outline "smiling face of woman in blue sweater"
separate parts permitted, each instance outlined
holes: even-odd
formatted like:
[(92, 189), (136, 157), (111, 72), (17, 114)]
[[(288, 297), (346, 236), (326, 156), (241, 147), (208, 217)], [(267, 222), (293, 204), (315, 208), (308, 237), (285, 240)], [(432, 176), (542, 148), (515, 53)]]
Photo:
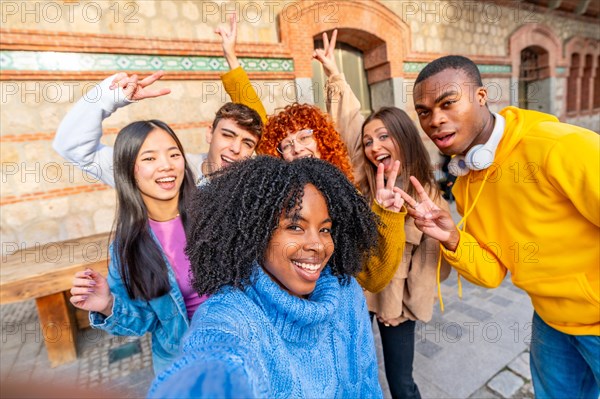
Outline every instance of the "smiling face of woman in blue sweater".
[(304, 297), (313, 292), (321, 272), (329, 260), (334, 250), (334, 245), (331, 232), (332, 222), (325, 199), (313, 184), (307, 184), (304, 189), (301, 205), (288, 215), (284, 212), (280, 217), (278, 226), (269, 242), (264, 262), (264, 271), (285, 290), (295, 296)]

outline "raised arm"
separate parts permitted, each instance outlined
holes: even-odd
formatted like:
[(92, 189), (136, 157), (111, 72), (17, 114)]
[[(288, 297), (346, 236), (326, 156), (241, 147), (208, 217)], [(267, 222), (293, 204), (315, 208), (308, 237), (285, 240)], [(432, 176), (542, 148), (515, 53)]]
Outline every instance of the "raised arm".
[(334, 51), (337, 38), (337, 30), (334, 30), (330, 41), (326, 33), (323, 33), (324, 48), (315, 50), (313, 54), (313, 58), (319, 61), (323, 66), (327, 78), (326, 87), (326, 104), (328, 112), (331, 116), (347, 148), (354, 170), (354, 175), (357, 182), (360, 182), (364, 177), (364, 172), (362, 168), (364, 160), (361, 135), (361, 131), (364, 118), (360, 111), (361, 105), (358, 99), (354, 94), (345, 79), (344, 74), (340, 72), (335, 59)]
[(113, 148), (99, 143), (102, 136), (102, 121), (120, 108), (132, 102), (147, 98), (160, 96), (169, 93), (170, 89), (154, 90), (146, 88), (162, 76), (162, 72), (158, 72), (140, 81), (139, 82), (137, 76), (128, 77), (124, 72), (114, 75), (106, 79), (96, 86), (86, 95), (82, 97), (63, 119), (58, 129), (53, 142), (53, 147), (61, 156), (75, 164), (90, 175), (109, 185), (114, 187), (113, 164)]
[(220, 26), (215, 29), (215, 33), (221, 36), (223, 52), (230, 69), (232, 70), (240, 67), (240, 64), (236, 54), (235, 49), (237, 34), (237, 19), (236, 15), (229, 15), (229, 27)]
[(361, 129), (365, 119), (361, 112), (361, 106), (359, 101), (352, 91), (345, 78), (344, 74), (330, 76), (326, 84), (326, 103), (328, 112), (332, 117), (338, 131), (347, 147), (352, 160), (358, 155), (362, 156), (363, 151)]
[(99, 143), (102, 136), (102, 121), (118, 109), (128, 104), (122, 89), (115, 91), (108, 89), (116, 75), (106, 79), (92, 89), (88, 94), (83, 96), (67, 114), (62, 121), (56, 133), (53, 143), (53, 147), (62, 157), (75, 164), (90, 175), (109, 185), (114, 187), (113, 166), (113, 148)]
[(230, 68), (230, 71), (222, 75), (221, 79), (225, 89), (234, 103), (240, 103), (256, 110), (265, 124), (267, 120), (267, 114), (260, 98), (251, 84), (245, 70), (241, 67), (235, 51), (237, 28), (236, 15), (230, 15), (230, 27), (219, 27), (214, 31), (221, 36), (224, 55)]
[(326, 87), (326, 103), (327, 109), (333, 120), (348, 149), (351, 159), (357, 154), (362, 154), (361, 134), (361, 130), (364, 118), (360, 112), (361, 105), (357, 97), (355, 96), (347, 82), (343, 73), (341, 73), (335, 59), (335, 53), (334, 53), (337, 37), (337, 29), (332, 32), (331, 40), (328, 39), (327, 33), (323, 33), (324, 48), (315, 50), (313, 54), (313, 58), (319, 61), (323, 66), (325, 74), (327, 78)]

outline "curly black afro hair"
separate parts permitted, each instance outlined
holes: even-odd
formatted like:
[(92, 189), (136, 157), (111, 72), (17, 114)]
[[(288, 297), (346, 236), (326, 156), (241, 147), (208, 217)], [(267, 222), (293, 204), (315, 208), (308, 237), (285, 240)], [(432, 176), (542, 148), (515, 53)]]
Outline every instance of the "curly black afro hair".
[(190, 204), (190, 225), (186, 253), (191, 263), (192, 285), (199, 294), (213, 294), (227, 285), (241, 289), (250, 284), (256, 259), (261, 265), (270, 240), (283, 212), (288, 217), (294, 217), (300, 209), (305, 186), (312, 183), (325, 198), (332, 221), (332, 237), (335, 249), (329, 263), (333, 275), (337, 276), (344, 285), (349, 281), (349, 277), (359, 272), (363, 264), (375, 249), (378, 241), (377, 218), (371, 211), (368, 202), (358, 192), (351, 182), (334, 166), (322, 160), (309, 158), (288, 162), (269, 156), (261, 156), (236, 163), (213, 174), (209, 183), (197, 191)]

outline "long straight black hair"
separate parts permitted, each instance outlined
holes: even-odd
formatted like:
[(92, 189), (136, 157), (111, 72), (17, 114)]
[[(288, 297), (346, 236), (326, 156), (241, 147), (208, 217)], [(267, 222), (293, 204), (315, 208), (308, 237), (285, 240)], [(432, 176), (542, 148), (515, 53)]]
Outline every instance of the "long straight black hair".
[[(150, 232), (147, 209), (136, 183), (134, 172), (137, 156), (149, 133), (156, 129), (161, 129), (172, 137), (185, 160), (185, 154), (180, 141), (172, 129), (164, 122), (157, 120), (136, 121), (123, 128), (118, 134), (115, 142), (113, 155), (115, 184), (117, 195), (117, 212), (113, 245), (119, 262), (119, 271), (125, 288), (132, 299), (150, 300), (168, 293), (170, 289), (167, 267), (161, 249)], [(185, 205), (196, 189), (192, 171), (186, 160), (184, 178), (179, 192), (178, 205), (179, 213), (187, 235), (188, 220)]]

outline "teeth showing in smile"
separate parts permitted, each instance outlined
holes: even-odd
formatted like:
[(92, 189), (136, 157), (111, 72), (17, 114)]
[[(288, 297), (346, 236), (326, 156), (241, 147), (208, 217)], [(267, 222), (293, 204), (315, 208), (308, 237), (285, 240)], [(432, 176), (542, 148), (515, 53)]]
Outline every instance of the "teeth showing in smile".
[(296, 261), (292, 261), (293, 264), (298, 267), (310, 273), (315, 273), (319, 270), (321, 265), (320, 264), (304, 263), (298, 262)]
[(224, 156), (223, 155), (222, 160), (224, 160), (225, 162), (232, 163), (234, 162), (234, 160)]
[(388, 155), (381, 155), (377, 157), (376, 160), (379, 161), (380, 161), (390, 156)]
[(173, 182), (175, 181), (175, 177), (164, 177), (166, 178), (157, 179), (156, 182), (161, 183), (166, 183)]

